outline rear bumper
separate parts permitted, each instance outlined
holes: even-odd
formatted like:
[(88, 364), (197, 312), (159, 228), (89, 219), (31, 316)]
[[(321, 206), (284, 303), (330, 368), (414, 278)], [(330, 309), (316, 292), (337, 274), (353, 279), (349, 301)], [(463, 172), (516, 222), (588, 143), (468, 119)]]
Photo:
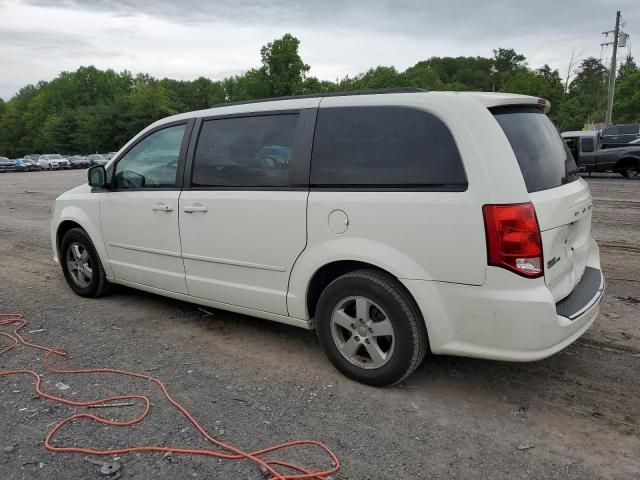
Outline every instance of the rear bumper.
[(485, 285), (475, 286), (414, 280), (402, 280), (405, 285), (413, 295), (422, 311), (428, 329), (430, 345), (433, 353), (512, 361), (534, 361), (548, 357), (562, 350), (582, 335), (592, 324), (599, 312), (600, 303), (604, 290), (604, 282), (599, 266), (597, 247), (594, 242), (589, 268), (592, 273), (597, 273), (599, 282), (594, 290), (585, 291), (586, 287), (593, 289), (593, 275), (589, 274), (590, 282), (578, 284), (571, 295), (557, 305), (543, 279), (525, 279), (500, 268), (488, 267)]

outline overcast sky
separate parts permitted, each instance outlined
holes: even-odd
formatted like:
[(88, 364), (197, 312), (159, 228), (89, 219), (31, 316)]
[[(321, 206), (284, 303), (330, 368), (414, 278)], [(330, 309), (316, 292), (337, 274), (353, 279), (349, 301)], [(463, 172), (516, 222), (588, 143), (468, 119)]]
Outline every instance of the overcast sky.
[(572, 49), (582, 58), (601, 55), (602, 32), (613, 28), (616, 8), (621, 10), (626, 31), (640, 48), (640, 0), (401, 0), (397, 1), (283, 0), (258, 1), (237, 0), (0, 0), (0, 97), (8, 99), (26, 84), (54, 78), (59, 72), (85, 65), (149, 73), (158, 77), (193, 79), (203, 75), (213, 79), (221, 79), (259, 65), (259, 50), (262, 45), (289, 32), (301, 39), (301, 56), (311, 67), (311, 75), (330, 80), (359, 73), (378, 65), (393, 65), (401, 70), (431, 56), (491, 56), (493, 48), (510, 47), (526, 55), (530, 66), (537, 67), (547, 63), (565, 75)]

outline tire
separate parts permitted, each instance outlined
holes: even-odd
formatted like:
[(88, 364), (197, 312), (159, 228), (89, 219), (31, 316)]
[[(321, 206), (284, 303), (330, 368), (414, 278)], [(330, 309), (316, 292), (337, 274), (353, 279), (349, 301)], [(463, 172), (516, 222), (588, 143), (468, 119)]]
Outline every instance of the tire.
[[(77, 294), (83, 297), (99, 297), (108, 294), (111, 289), (111, 284), (107, 281), (106, 276), (98, 255), (89, 237), (83, 229), (79, 228), (74, 228), (65, 233), (60, 245), (60, 253), (59, 257), (65, 278), (71, 289)], [(81, 261), (85, 268), (80, 273), (78, 264), (73, 267), (74, 262), (69, 260), (70, 256), (74, 258), (78, 263)], [(90, 277), (87, 273), (87, 265), (91, 272)]]
[[(319, 298), (316, 310), (317, 334), (321, 347), (333, 365), (346, 376), (362, 383), (379, 387), (392, 385), (405, 379), (421, 364), (428, 349), (428, 338), (423, 318), (414, 300), (394, 277), (376, 270), (357, 270), (337, 278), (326, 287)], [(369, 351), (380, 352), (374, 355), (370, 355)]]
[(640, 167), (638, 166), (634, 166), (626, 169), (624, 176), (628, 178), (634, 178), (640, 175)]

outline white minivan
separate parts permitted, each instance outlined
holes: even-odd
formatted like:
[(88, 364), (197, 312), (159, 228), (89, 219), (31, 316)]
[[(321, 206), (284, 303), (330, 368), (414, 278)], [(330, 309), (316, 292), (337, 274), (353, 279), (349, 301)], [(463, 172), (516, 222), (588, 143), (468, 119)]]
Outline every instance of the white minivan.
[(123, 147), (107, 166), (91, 167), (87, 183), (62, 194), (56, 201), (51, 228), (53, 249), (71, 288), (81, 296), (95, 297), (106, 293), (110, 284), (120, 284), (186, 301), (316, 330), (320, 345), (336, 368), (353, 379), (379, 387), (402, 381), (421, 363), (426, 352), (513, 361), (544, 359), (567, 346), (585, 332), (597, 316), (604, 287), (597, 246), (591, 235), (592, 200), (588, 184), (576, 174), (576, 164), (546, 113), (550, 105), (544, 99), (510, 94), (404, 91), (357, 94), (329, 94), (227, 105), (169, 117), (150, 125)]

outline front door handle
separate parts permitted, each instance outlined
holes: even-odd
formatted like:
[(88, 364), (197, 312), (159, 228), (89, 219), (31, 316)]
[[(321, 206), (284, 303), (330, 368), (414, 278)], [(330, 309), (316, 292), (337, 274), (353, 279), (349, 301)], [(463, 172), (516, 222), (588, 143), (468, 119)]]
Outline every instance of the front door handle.
[(186, 213), (203, 212), (207, 212), (208, 210), (207, 206), (200, 204), (196, 204), (192, 205), (185, 205), (182, 210)]
[(163, 203), (159, 203), (152, 206), (152, 210), (157, 211), (169, 212), (173, 211), (173, 207), (172, 207), (169, 205)]

